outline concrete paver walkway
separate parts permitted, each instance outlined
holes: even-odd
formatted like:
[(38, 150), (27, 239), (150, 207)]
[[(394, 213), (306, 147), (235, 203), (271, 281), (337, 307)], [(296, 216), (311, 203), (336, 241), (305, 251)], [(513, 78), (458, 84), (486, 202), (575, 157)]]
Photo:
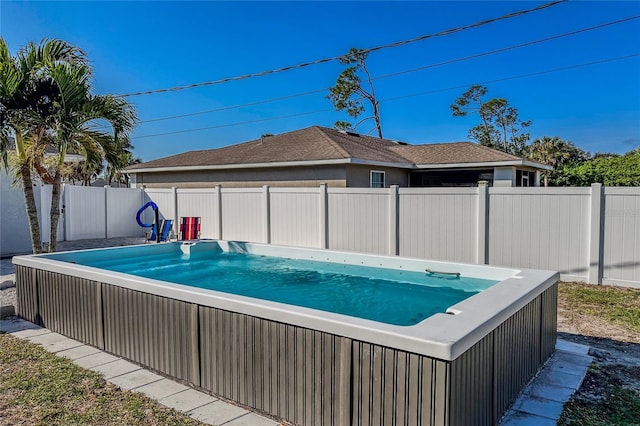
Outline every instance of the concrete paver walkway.
[(59, 356), (67, 357), (79, 366), (101, 373), (106, 380), (125, 390), (140, 392), (168, 407), (181, 411), (206, 424), (226, 426), (277, 426), (278, 422), (189, 387), (160, 376), (126, 360), (106, 353), (98, 349), (20, 319), (0, 320), (0, 331), (43, 346), (46, 350)]
[(588, 353), (590, 347), (561, 340), (557, 341), (555, 353), (535, 378), (521, 393), (501, 422), (501, 426), (555, 426), (562, 413), (564, 404), (570, 399), (573, 394), (580, 386), (593, 359)]

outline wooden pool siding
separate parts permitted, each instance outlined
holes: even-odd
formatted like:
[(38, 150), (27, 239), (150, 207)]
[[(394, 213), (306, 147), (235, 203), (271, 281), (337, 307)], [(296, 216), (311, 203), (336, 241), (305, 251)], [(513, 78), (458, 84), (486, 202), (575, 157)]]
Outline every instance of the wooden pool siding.
[(24, 266), (15, 265), (19, 316), (53, 331), (94, 346), (219, 396), (297, 424), (310, 425), (495, 425), (521, 389), (535, 374), (553, 352), (556, 338), (557, 283), (543, 291), (452, 362), (337, 335), (202, 305), (163, 297), (118, 286)]

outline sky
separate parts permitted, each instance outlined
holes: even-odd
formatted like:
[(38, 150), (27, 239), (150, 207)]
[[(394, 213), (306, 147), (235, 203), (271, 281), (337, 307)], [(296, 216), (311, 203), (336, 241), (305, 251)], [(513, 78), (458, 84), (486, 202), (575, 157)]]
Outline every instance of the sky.
[[(530, 137), (557, 136), (591, 152), (626, 153), (640, 145), (640, 1), (584, 1), (572, 0), (543, 10), (451, 34), (371, 52), (366, 60), (380, 104), (382, 125), (385, 138), (416, 144), (469, 140), (468, 130), (480, 122), (476, 116), (453, 117), (449, 106), (473, 84), (483, 84), (489, 89), (486, 99), (504, 98), (519, 111), (521, 120), (531, 120)], [(464, 26), (546, 3), (525, 1), (323, 2), (253, 2), (41, 1), (33, 2), (1, 0), (0, 5), (0, 33), (14, 54), (28, 42), (60, 37), (87, 52), (94, 69), (94, 91), (98, 94), (127, 94), (218, 80), (343, 55), (352, 47), (369, 48)], [(337, 60), (284, 72), (179, 91), (128, 97), (141, 119), (131, 136), (135, 155), (146, 161), (187, 151), (216, 148), (315, 125), (330, 127), (338, 120), (355, 122), (343, 112), (335, 111), (326, 95), (344, 66)], [(633, 17), (637, 18), (608, 26), (471, 59), (464, 58)], [(366, 135), (374, 125), (369, 120), (356, 129)]]

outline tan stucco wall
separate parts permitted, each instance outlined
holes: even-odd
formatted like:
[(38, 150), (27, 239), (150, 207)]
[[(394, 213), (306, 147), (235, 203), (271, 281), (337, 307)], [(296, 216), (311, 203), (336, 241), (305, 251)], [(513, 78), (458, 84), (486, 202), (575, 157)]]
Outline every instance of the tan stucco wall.
[[(396, 185), (403, 187), (408, 187), (408, 170), (387, 167), (347, 164), (339, 165), (266, 168), (178, 172), (158, 172), (137, 174), (135, 187), (145, 186), (149, 188), (190, 188), (213, 187), (218, 184), (224, 187), (259, 187), (265, 185), (277, 187), (316, 187), (323, 183), (331, 187), (370, 187), (370, 174), (372, 170), (385, 172), (385, 186)], [(516, 167), (494, 167), (494, 186), (515, 186), (515, 175)], [(529, 167), (517, 167), (524, 170), (536, 170)]]
[(230, 170), (218, 170), (200, 171), (139, 173), (136, 177), (136, 187), (145, 186), (149, 188), (168, 188), (172, 187), (185, 188), (212, 187), (219, 184), (225, 187), (257, 187), (265, 185), (285, 187), (316, 187), (323, 183), (333, 187), (346, 187), (347, 174), (346, 165), (332, 165), (330, 166), (296, 167), (262, 168)]
[(406, 187), (408, 183), (408, 171), (409, 170), (375, 166), (354, 165), (352, 164), (347, 165), (347, 187), (370, 187), (370, 171), (385, 171), (385, 187), (389, 187), (391, 185), (398, 185), (401, 187)]
[(536, 177), (534, 182), (534, 186), (540, 186), (540, 171), (536, 168), (525, 166), (520, 166), (516, 167), (495, 167), (494, 172), (494, 186), (511, 187), (517, 186), (516, 178), (516, 174), (517, 170), (532, 171), (536, 172)]

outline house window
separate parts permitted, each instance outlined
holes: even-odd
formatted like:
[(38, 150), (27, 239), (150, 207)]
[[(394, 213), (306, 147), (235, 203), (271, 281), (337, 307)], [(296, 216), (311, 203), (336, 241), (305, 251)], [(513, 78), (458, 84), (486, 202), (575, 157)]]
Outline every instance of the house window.
[(535, 186), (535, 172), (531, 171), (517, 170), (516, 173), (516, 187), (528, 187)]
[(383, 171), (371, 171), (370, 174), (370, 187), (373, 188), (384, 188), (385, 186), (385, 172)]

